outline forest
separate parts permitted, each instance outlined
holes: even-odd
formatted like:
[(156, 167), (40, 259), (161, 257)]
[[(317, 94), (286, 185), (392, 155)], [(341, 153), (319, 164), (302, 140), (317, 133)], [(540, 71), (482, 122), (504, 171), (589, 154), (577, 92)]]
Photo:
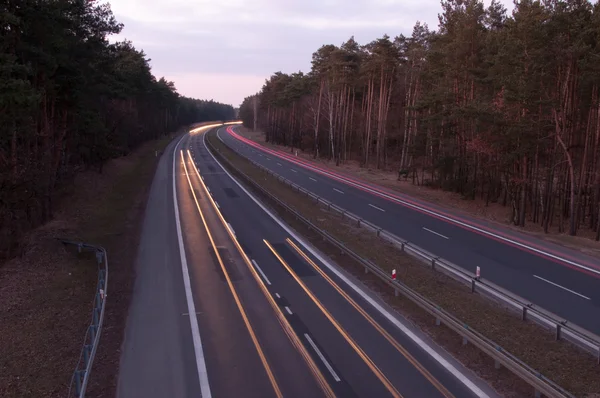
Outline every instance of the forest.
[(511, 222), (518, 226), (534, 222), (547, 232), (551, 227), (574, 236), (579, 230), (595, 231), (595, 240), (600, 238), (600, 5), (584, 0), (518, 0), (510, 14), (502, 4), (495, 0), (487, 7), (480, 0), (443, 0), (436, 31), (417, 21), (411, 35), (385, 36), (363, 45), (351, 38), (339, 46), (327, 44), (313, 53), (311, 70), (307, 73), (275, 73), (267, 80), (259, 93), (246, 98), (240, 108), (240, 116), (248, 128), (265, 131), (267, 142), (298, 148), (337, 163), (356, 161), (363, 167), (394, 170), (400, 179), (410, 180), (415, 184), (456, 192), (466, 198), (499, 203), (510, 208)]
[(108, 37), (120, 32), (123, 27), (116, 19), (107, 3), (90, 0), (9, 0), (0, 2), (0, 27), (2, 35), (0, 54), (0, 258), (11, 257), (24, 233), (52, 218), (53, 204), (60, 189), (71, 183), (77, 171), (89, 169), (102, 172), (102, 165), (109, 159), (126, 155), (143, 142), (161, 137), (191, 123), (212, 120), (228, 120), (234, 117), (233, 107), (212, 101), (203, 101), (180, 96), (172, 82), (154, 77), (146, 54), (127, 41), (110, 43)]

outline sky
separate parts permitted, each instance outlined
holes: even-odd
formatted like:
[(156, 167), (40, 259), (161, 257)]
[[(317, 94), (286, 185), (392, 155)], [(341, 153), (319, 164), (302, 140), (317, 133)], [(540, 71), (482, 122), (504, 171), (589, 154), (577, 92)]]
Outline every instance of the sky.
[[(124, 24), (123, 32), (112, 37), (111, 41), (127, 39), (148, 55), (154, 76), (163, 77), (174, 82), (180, 95), (202, 99), (211, 99), (238, 107), (244, 98), (259, 91), (266, 80), (276, 71), (288, 73), (310, 70), (312, 53), (325, 44), (340, 45), (352, 36), (362, 45), (387, 34), (392, 38), (402, 33), (409, 36), (416, 21), (428, 24), (431, 30), (437, 29), (438, 15), (441, 11), (440, 0), (111, 0), (111, 8), (118, 21)], [(512, 10), (512, 0), (501, 0), (508, 9)], [(487, 6), (491, 0), (483, 0)]]

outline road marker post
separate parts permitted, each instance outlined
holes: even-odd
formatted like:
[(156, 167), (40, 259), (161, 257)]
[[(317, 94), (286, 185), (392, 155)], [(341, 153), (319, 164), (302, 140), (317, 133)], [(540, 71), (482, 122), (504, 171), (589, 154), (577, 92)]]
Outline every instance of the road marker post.
[[(391, 275), (393, 281), (396, 281), (396, 269), (393, 269)], [(398, 289), (394, 289), (395, 293), (396, 298), (397, 297), (399, 296), (399, 292)]]
[(478, 265), (476, 268), (476, 279), (478, 279), (479, 281), (480, 277), (480, 268)]

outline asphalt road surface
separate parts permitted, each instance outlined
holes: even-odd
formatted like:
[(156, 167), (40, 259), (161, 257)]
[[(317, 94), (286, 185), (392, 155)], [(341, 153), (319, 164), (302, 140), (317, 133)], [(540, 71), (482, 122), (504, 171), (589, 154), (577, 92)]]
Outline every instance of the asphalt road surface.
[(264, 209), (222, 169), (205, 147), (202, 134), (193, 134), (170, 146), (161, 160), (150, 193), (138, 255), (137, 276), (121, 359), (118, 393), (120, 397), (313, 397), (326, 396), (349, 397), (496, 397), (493, 390), (407, 323), (377, 298), (362, 289), (357, 281), (309, 247)]
[(599, 259), (504, 228), (417, 200), (383, 188), (348, 180), (347, 176), (328, 174), (288, 154), (264, 148), (223, 127), (219, 132), (219, 137), (229, 146), (244, 156), (268, 168), (321, 197), (396, 235), (408, 240), (432, 253), (473, 272), (478, 265), (481, 269), (482, 277), (596, 334), (600, 334), (600, 263)]

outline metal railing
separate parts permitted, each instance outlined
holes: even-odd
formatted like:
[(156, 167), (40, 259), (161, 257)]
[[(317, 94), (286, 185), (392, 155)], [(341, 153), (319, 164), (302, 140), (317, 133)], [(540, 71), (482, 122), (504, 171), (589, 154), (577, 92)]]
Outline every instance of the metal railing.
[(95, 252), (95, 256), (98, 266), (98, 277), (95, 294), (91, 321), (89, 327), (87, 328), (81, 352), (72, 377), (69, 389), (68, 397), (74, 396), (78, 398), (83, 398), (85, 395), (91, 372), (102, 329), (107, 295), (108, 265), (108, 260), (106, 251), (103, 247), (88, 244), (81, 242), (59, 239), (63, 244), (76, 246), (79, 253), (85, 250)]
[(244, 157), (257, 167), (299, 192), (306, 195), (328, 210), (338, 212), (343, 218), (355, 222), (357, 227), (367, 229), (381, 239), (390, 243), (407, 254), (421, 261), (421, 263), (447, 275), (458, 281), (466, 284), (474, 292), (478, 292), (500, 303), (520, 316), (522, 320), (530, 320), (548, 330), (553, 330), (557, 341), (563, 339), (572, 343), (596, 356), (596, 361), (600, 365), (600, 336), (593, 333), (500, 287), (480, 277), (451, 262), (433, 254), (406, 240), (324, 199), (252, 160)]
[[(210, 149), (220, 160), (224, 162), (231, 171), (264, 196), (285, 210), (342, 252), (348, 255), (370, 272), (374, 274), (394, 290), (396, 295), (401, 294), (416, 304), (435, 318), (437, 326), (442, 323), (463, 337), (463, 344), (470, 342), (493, 359), (494, 359), (496, 368), (503, 366), (534, 388), (534, 393), (537, 398), (542, 394), (548, 397), (565, 398), (574, 396), (491, 340), (482, 335), (448, 312), (399, 281), (392, 280), (390, 276), (374, 263), (361, 257), (335, 238), (315, 225), (309, 220), (275, 196), (253, 180), (229, 161), (220, 151), (211, 144), (210, 140), (206, 140)], [(311, 195), (318, 202), (323, 200), (315, 195)], [(263, 167), (251, 161), (263, 170), (269, 171)], [(279, 176), (280, 181), (284, 177)]]

